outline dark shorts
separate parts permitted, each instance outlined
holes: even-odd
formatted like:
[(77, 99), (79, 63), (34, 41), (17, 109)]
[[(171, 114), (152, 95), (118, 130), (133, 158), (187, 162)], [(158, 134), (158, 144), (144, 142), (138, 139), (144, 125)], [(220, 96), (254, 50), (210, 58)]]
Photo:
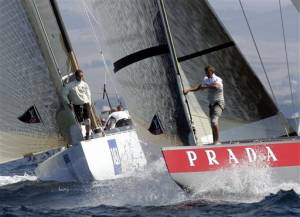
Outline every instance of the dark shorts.
[(210, 116), (211, 124), (217, 125), (218, 123), (218, 121), (221, 116), (225, 105), (224, 106), (224, 102), (217, 102), (212, 105), (209, 105), (209, 112)]
[(82, 105), (73, 105), (75, 114), (78, 121), (79, 122), (83, 122), (85, 120), (90, 118), (90, 111), (91, 109), (89, 104), (87, 103), (86, 103)]

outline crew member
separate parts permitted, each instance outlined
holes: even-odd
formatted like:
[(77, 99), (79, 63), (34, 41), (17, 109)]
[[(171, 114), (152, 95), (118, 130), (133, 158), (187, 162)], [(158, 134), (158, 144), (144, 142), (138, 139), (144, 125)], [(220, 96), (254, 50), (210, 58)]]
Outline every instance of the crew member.
[(64, 89), (63, 97), (65, 101), (71, 109), (74, 109), (75, 115), (79, 123), (80, 123), (84, 122), (86, 131), (85, 139), (88, 140), (90, 132), (91, 124), (90, 114), (91, 110), (91, 96), (90, 89), (88, 85), (83, 79), (83, 74), (82, 70), (79, 69), (75, 71), (75, 80), (67, 84)]
[(219, 132), (219, 128), (218, 121), (224, 109), (225, 103), (223, 91), (223, 83), (222, 79), (215, 74), (215, 69), (213, 66), (209, 65), (205, 67), (205, 73), (206, 75), (203, 80), (202, 84), (200, 84), (194, 87), (188, 88), (184, 90), (184, 94), (186, 94), (192, 91), (204, 90), (208, 90), (209, 112), (210, 119), (213, 136), (213, 144), (220, 144)]
[(116, 111), (115, 110), (108, 116), (107, 121), (105, 125), (105, 130), (108, 130), (120, 127), (132, 125), (131, 119), (129, 114), (127, 110), (126, 112), (121, 105), (118, 105)]

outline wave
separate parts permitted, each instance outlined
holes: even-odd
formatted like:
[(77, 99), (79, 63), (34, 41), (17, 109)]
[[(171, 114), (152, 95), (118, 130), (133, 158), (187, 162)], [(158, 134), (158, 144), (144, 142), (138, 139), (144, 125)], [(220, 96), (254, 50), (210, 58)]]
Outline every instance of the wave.
[(221, 216), (236, 216), (236, 214), (241, 217), (249, 217), (264, 216), (268, 217), (275, 216), (284, 216), (286, 217), (299, 216), (300, 212), (300, 200), (299, 195), (292, 190), (288, 191), (280, 191), (276, 194), (272, 194), (268, 196), (261, 201), (256, 203), (211, 203), (203, 201), (187, 201), (180, 203), (171, 205), (151, 206), (115, 206), (103, 205), (56, 209), (32, 207), (23, 205), (17, 206), (10, 206), (0, 205), (0, 215), (7, 216), (67, 216), (77, 217), (78, 216), (113, 216), (117, 217), (122, 216), (175, 216), (173, 217), (186, 216), (212, 217)]
[(227, 169), (222, 170), (210, 177), (212, 178), (203, 181), (197, 191), (193, 192), (191, 197), (195, 200), (200, 199), (204, 199), (208, 201), (220, 202), (245, 203), (254, 203), (262, 200), (266, 197), (271, 194), (275, 194), (280, 191), (283, 190), (287, 191), (292, 190), (297, 194), (300, 194), (300, 184), (291, 182), (283, 183), (279, 184), (275, 182), (272, 172), (273, 172), (272, 168), (269, 166), (267, 162), (258, 160), (255, 166), (250, 165), (246, 162), (240, 165), (233, 168)]
[(14, 184), (19, 182), (30, 181), (36, 181), (37, 179), (37, 177), (32, 175), (29, 175), (25, 173), (24, 175), (20, 175), (6, 176), (0, 176), (0, 187), (7, 185)]
[[(141, 207), (184, 206), (187, 204), (221, 204), (258, 203), (267, 197), (272, 194), (276, 194), (282, 190), (287, 191), (292, 189), (295, 194), (300, 194), (300, 185), (293, 183), (286, 183), (279, 185), (274, 184), (270, 178), (270, 168), (262, 166), (258, 168), (241, 167), (233, 169), (229, 175), (225, 170), (212, 180), (207, 180), (197, 192), (193, 193), (188, 193), (184, 191), (172, 180), (167, 171), (163, 158), (161, 156), (152, 159), (144, 169), (135, 172), (130, 178), (125, 178), (107, 181), (97, 181), (89, 183), (72, 183), (44, 182), (38, 181), (36, 176), (26, 174), (22, 175), (4, 176), (0, 176), (0, 204), (11, 205), (17, 205), (39, 207), (45, 207), (55, 209), (69, 209), (77, 207), (97, 207), (102, 205), (106, 206), (125, 207)], [(12, 169), (13, 173), (18, 173), (18, 169)], [(21, 170), (20, 165), (16, 164), (20, 170), (24, 171), (23, 166)], [(27, 165), (33, 165), (29, 161)], [(21, 198), (28, 198), (25, 200), (19, 198)]]

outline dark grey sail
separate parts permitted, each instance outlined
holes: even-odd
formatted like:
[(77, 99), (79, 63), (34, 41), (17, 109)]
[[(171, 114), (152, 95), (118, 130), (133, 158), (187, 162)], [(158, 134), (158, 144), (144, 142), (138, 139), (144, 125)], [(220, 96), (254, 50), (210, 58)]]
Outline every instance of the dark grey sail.
[(299, 13), (300, 11), (300, 2), (296, 0), (291, 0), (295, 7), (298, 11)]
[[(90, 1), (89, 12), (93, 14), (98, 32), (97, 36), (102, 45), (103, 52), (113, 64), (115, 73), (114, 79), (119, 91), (123, 95), (141, 130), (147, 128), (155, 114), (159, 114), (162, 124), (167, 130), (166, 135), (176, 138), (178, 134), (184, 144), (192, 144), (187, 140), (192, 138), (189, 116), (185, 111), (190, 111), (198, 143), (206, 143), (212, 141), (208, 111), (207, 95), (203, 93), (188, 94), (187, 105), (182, 97), (182, 88), (190, 86), (201, 83), (204, 76), (204, 67), (208, 64), (215, 66), (218, 75), (223, 78), (225, 93), (226, 107), (221, 122), (221, 134), (222, 140), (230, 140), (264, 138), (284, 135), (286, 131), (285, 124), (273, 101), (231, 38), (213, 12), (207, 1), (183, 0), (165, 0), (164, 3), (171, 34), (174, 44), (179, 71), (172, 65), (170, 53), (168, 49), (170, 43), (167, 39), (157, 1), (112, 1), (104, 0), (100, 1)], [(181, 74), (181, 80), (183, 87), (178, 82), (177, 73)], [(147, 132), (143, 132), (143, 137), (151, 140)], [(155, 142), (163, 141), (161, 134)]]
[[(136, 125), (138, 125), (137, 130), (142, 140), (152, 143), (159, 144), (192, 144), (192, 136), (189, 124), (184, 111), (176, 77), (176, 73), (172, 64), (167, 42), (157, 1), (149, 0), (144, 1), (136, 0), (104, 0), (89, 2), (89, 11), (96, 19), (94, 22), (97, 30), (97, 36), (102, 46), (103, 52), (106, 58), (113, 63), (113, 69), (115, 74), (109, 76), (113, 79), (119, 94), (124, 98), (128, 106), (129, 111)], [(157, 135), (153, 135), (147, 130), (150, 126), (154, 118), (158, 116), (164, 132)]]

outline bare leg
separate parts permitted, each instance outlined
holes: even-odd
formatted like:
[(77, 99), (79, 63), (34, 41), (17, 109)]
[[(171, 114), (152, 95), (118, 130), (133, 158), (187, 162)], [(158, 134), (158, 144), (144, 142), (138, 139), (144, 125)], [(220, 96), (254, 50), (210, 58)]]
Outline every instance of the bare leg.
[(86, 119), (85, 122), (86, 136), (86, 140), (89, 139), (89, 135), (91, 122), (90, 119)]
[(211, 125), (212, 129), (213, 137), (213, 142), (214, 144), (219, 143), (219, 128), (217, 124), (213, 124)]

